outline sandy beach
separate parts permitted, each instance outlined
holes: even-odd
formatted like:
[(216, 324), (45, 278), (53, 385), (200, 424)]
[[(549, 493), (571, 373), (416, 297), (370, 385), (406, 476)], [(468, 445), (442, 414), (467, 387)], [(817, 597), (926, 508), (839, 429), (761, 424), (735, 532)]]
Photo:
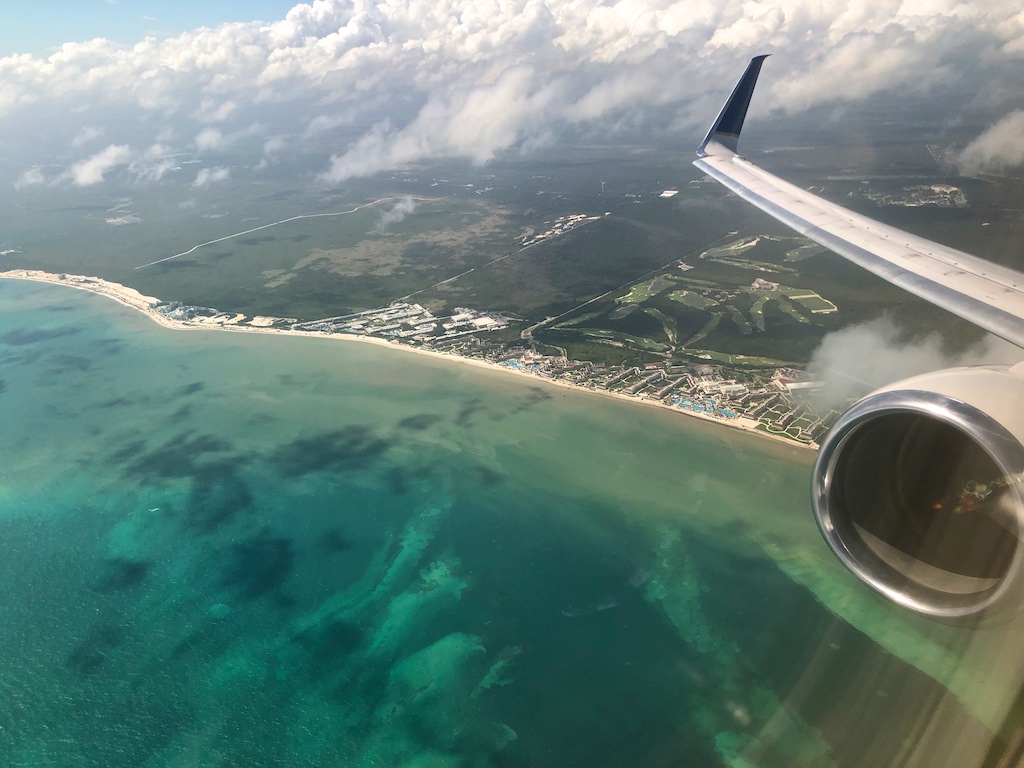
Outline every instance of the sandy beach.
[[(526, 378), (532, 381), (657, 408), (713, 424), (738, 430), (794, 448), (812, 452), (817, 450), (817, 445), (807, 445), (757, 429), (758, 422), (742, 417), (727, 419), (687, 410), (658, 401), (611, 391), (581, 386), (482, 360), (415, 347), (375, 337), (350, 334), (316, 332), (274, 328), (263, 325), (241, 325), (237, 315), (229, 322), (212, 323), (204, 320), (184, 321), (171, 318), (154, 308), (161, 300), (117, 283), (94, 277), (66, 274), (54, 274), (38, 270), (12, 269), (0, 273), (0, 279), (18, 279), (52, 284), (91, 292), (103, 296), (143, 313), (156, 323), (168, 329), (181, 331), (214, 330), (237, 333), (273, 334), (366, 343), (475, 366)], [(266, 321), (270, 319), (261, 317), (256, 319)]]

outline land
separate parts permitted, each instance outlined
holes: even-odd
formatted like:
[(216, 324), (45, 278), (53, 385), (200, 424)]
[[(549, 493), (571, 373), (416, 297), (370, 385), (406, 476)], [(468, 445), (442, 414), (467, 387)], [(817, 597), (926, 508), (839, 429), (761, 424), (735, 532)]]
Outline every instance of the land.
[[(889, 313), (908, 336), (941, 331), (952, 352), (976, 339), (976, 330), (778, 226), (691, 168), (689, 154), (675, 147), (578, 145), (526, 160), (512, 156), (495, 159), (484, 168), (456, 162), (412, 167), (333, 189), (311, 185), (292, 168), (245, 177), (243, 157), (238, 158), (238, 183), (198, 192), (184, 179), (151, 186), (111, 178), (100, 188), (0, 189), (6, 241), (0, 249), (0, 268), (66, 276), (63, 283), (102, 291), (170, 326), (358, 338), (471, 360), (526, 375), (657, 404), (813, 447), (836, 414), (814, 406), (815, 384), (802, 372), (827, 333)], [(886, 222), (986, 257), (1011, 261), (1019, 247), (1024, 191), (1009, 181), (956, 178), (934, 145), (898, 144), (882, 148), (794, 146), (754, 155), (764, 168)]]
[[(14, 279), (48, 283), (95, 293), (141, 312), (165, 328), (176, 330), (216, 330), (325, 338), (378, 344), (447, 359), (457, 359), (499, 371), (542, 379), (561, 386), (647, 404), (721, 424), (769, 438), (792, 443), (785, 428), (793, 418), (776, 430), (766, 428), (762, 422), (741, 415), (719, 404), (714, 395), (739, 394), (737, 383), (721, 381), (712, 365), (686, 372), (666, 386), (661, 386), (653, 396), (647, 388), (665, 379), (663, 371), (616, 370), (572, 363), (564, 358), (549, 358), (528, 353), (514, 354), (496, 353), (496, 347), (474, 339), (465, 346), (410, 345), (369, 333), (354, 333), (335, 330), (335, 324), (358, 323), (364, 328), (380, 322), (379, 328), (387, 328), (390, 320), (406, 318), (413, 312), (421, 319), (426, 310), (415, 305), (390, 307), (379, 313), (364, 313), (356, 318), (335, 318), (318, 328), (291, 319), (220, 312), (212, 308), (183, 305), (179, 302), (166, 302), (122, 285), (94, 277), (19, 269), (0, 272), (0, 279)], [(762, 413), (778, 401), (788, 382), (779, 377), (777, 392), (743, 392), (757, 398), (757, 410)], [(498, 321), (485, 314), (472, 312), (473, 316), (454, 320), (471, 327), (486, 327)], [(816, 447), (807, 434), (795, 443), (812, 449)], [(446, 342), (460, 337), (448, 334)]]

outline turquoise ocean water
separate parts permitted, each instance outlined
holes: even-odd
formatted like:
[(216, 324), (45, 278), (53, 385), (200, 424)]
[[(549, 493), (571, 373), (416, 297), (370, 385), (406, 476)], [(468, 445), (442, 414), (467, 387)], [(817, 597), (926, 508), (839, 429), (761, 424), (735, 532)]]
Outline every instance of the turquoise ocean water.
[[(0, 760), (3, 766), (811, 766), (891, 764), (923, 726), (922, 713), (940, 711), (959, 738), (986, 740), (995, 726), (937, 682), (943, 659), (955, 656), (959, 636), (907, 620), (853, 583), (826, 554), (807, 510), (808, 454), (670, 413), (372, 345), (258, 335), (170, 331), (101, 297), (51, 286), (3, 280), (0, 291)], [(936, 750), (948, 750), (941, 733), (928, 737)]]

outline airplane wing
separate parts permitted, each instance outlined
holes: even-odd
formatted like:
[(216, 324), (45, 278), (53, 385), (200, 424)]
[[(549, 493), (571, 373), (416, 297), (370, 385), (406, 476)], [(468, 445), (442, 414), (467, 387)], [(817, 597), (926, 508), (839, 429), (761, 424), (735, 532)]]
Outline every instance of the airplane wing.
[(699, 149), (694, 165), (744, 199), (805, 236), (900, 287), (943, 308), (1016, 345), (1024, 348), (1024, 274), (911, 234), (876, 221), (818, 197), (767, 172), (736, 154), (737, 142), (765, 55), (753, 58)]

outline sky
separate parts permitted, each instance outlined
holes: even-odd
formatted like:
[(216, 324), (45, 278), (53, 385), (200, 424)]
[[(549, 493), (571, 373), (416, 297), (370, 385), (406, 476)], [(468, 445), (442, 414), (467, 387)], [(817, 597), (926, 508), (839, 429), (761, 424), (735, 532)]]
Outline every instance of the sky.
[(133, 44), (150, 36), (163, 39), (205, 26), (210, 27), (233, 21), (279, 20), (296, 3), (292, 0), (132, 0), (52, 0), (46, 3), (35, 3), (22, 0), (0, 0), (0, 15), (3, 19), (0, 29), (0, 56), (22, 53), (28, 53), (38, 56), (49, 56), (67, 42), (81, 42), (100, 37), (122, 44)]
[(226, 156), (244, 145), (259, 155), (251, 168), (268, 168), (298, 154), (319, 152), (317, 180), (328, 185), (425, 161), (456, 157), (482, 164), (503, 152), (529, 153), (575, 131), (674, 131), (699, 137), (751, 55), (770, 52), (753, 113), (775, 110), (792, 116), (812, 107), (844, 109), (881, 96), (937, 100), (952, 123), (974, 112), (992, 116), (959, 154), (965, 168), (996, 172), (1024, 162), (1024, 13), (1018, 0), (446, 0), (323, 0), (293, 5), (263, 1), (189, 3), (68, 1), (54, 4), (4, 3), (4, 26), (25, 38), (29, 52), (0, 57), (0, 148), (3, 172), (16, 187), (102, 184), (115, 172), (141, 183), (162, 183), (184, 154), (205, 159), (208, 173), (194, 182), (207, 185), (237, 178)]

